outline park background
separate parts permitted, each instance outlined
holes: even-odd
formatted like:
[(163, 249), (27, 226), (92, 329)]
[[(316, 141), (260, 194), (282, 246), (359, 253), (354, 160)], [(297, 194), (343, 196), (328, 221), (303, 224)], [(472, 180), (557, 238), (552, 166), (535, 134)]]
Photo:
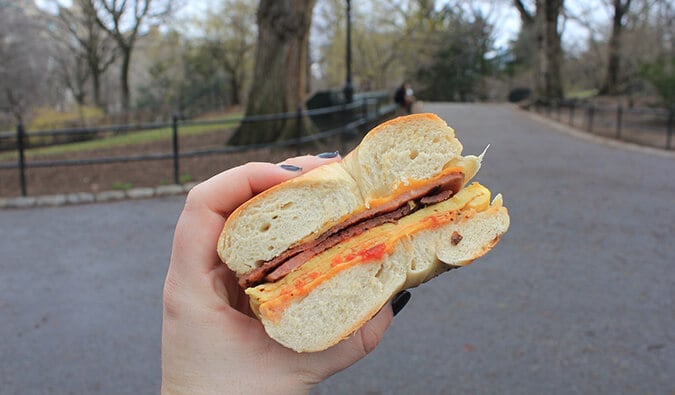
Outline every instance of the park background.
[[(151, 132), (110, 127), (169, 122), (218, 122), (211, 126), (181, 124), (181, 147), (203, 148), (247, 146), (233, 135), (274, 143), (296, 129), (297, 122), (246, 128), (243, 119), (266, 114), (300, 114), (304, 133), (322, 132), (307, 111), (307, 99), (320, 92), (330, 91), (341, 105), (364, 94), (383, 92), (388, 100), (404, 79), (411, 83), (422, 109), (437, 113), (455, 128), (469, 155), (491, 145), (478, 180), (504, 195), (513, 225), (500, 244), (480, 262), (418, 289), (375, 353), (316, 388), (315, 394), (576, 393), (672, 394), (675, 390), (674, 229), (675, 160), (664, 142), (673, 103), (673, 5), (667, 1), (365, 1), (211, 1), (198, 3), (183, 1), (0, 1), (0, 130), (8, 131), (6, 152), (0, 153), (0, 167), (17, 161), (15, 133), (19, 124), (26, 130), (27, 163), (125, 155), (130, 152), (153, 154), (170, 150), (170, 127)], [(0, 356), (0, 394), (157, 393), (159, 386), (159, 345), (162, 287), (175, 222), (184, 201), (183, 188), (177, 196), (138, 193), (138, 188), (172, 183), (170, 160), (27, 169), (29, 195), (69, 194), (63, 199), (25, 200), (20, 191), (16, 167), (0, 168), (0, 203), (11, 207), (0, 211)], [(657, 124), (662, 130), (657, 148), (641, 147), (612, 132), (604, 135), (569, 116), (584, 103), (615, 108), (666, 110), (639, 123), (638, 134)], [(297, 152), (295, 146), (185, 159), (178, 180), (186, 186), (247, 160), (278, 160)], [(69, 197), (100, 196), (112, 188), (116, 202), (77, 204)], [(69, 142), (70, 132), (55, 136), (35, 132), (80, 128), (102, 128)], [(335, 149), (331, 142), (300, 147), (305, 152)], [(287, 41), (267, 43), (271, 30)], [(20, 202), (31, 209), (16, 209), (7, 202)], [(224, 128), (220, 122), (231, 117), (238, 120)], [(344, 144), (355, 144), (360, 131)]]
[[(588, 131), (659, 148), (672, 149), (674, 80), (673, 5), (666, 0), (528, 1), (411, 1), (377, 0), (358, 2), (336, 0), (289, 2), (155, 0), (151, 1), (19, 0), (0, 3), (0, 197), (117, 190), (200, 181), (220, 170), (212, 158), (176, 153), (188, 157), (172, 175), (166, 159), (135, 163), (130, 157), (170, 158), (172, 120), (212, 123), (182, 128), (173, 145), (204, 151), (286, 140), (299, 134), (311, 135), (330, 127), (305, 113), (308, 109), (352, 102), (367, 94), (389, 99), (404, 81), (411, 83), (417, 103), (436, 101), (471, 102), (515, 102)], [(261, 156), (284, 157), (271, 151), (222, 157), (224, 167), (230, 167)], [(290, 116), (270, 122), (234, 122), (262, 115), (300, 113), (301, 121)], [(96, 165), (112, 157), (114, 164)]]
[(429, 1), (374, 0), (355, 2), (333, 0), (292, 2), (217, 1), (191, 2), (180, 0), (128, 1), (70, 0), (0, 1), (0, 130), (12, 130), (19, 121), (29, 130), (98, 124), (167, 120), (174, 114), (189, 117), (213, 116), (224, 112), (243, 111), (247, 115), (293, 111), (318, 90), (391, 91), (404, 81), (410, 82), (419, 101), (505, 101), (510, 94), (546, 102), (580, 98), (623, 103), (627, 106), (672, 106), (674, 93), (673, 4), (667, 0), (525, 1)]

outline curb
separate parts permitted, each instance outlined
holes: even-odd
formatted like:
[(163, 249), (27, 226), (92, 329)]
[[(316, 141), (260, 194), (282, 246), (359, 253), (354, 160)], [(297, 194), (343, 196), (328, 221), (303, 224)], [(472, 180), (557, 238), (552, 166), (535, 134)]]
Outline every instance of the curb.
[(178, 184), (164, 185), (156, 187), (135, 188), (124, 191), (120, 190), (111, 190), (94, 193), (83, 192), (75, 193), (24, 197), (0, 198), (0, 209), (24, 209), (40, 207), (55, 207), (84, 204), (110, 202), (126, 200), (148, 199), (150, 198), (172, 196), (185, 194), (199, 183), (188, 183), (186, 184)]

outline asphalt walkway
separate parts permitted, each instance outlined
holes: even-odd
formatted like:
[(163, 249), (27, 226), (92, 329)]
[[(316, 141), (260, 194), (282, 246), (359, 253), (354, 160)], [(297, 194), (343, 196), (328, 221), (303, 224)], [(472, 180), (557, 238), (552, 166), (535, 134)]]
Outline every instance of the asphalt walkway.
[[(425, 110), (438, 113), (455, 128), (468, 153), (480, 153), (487, 144), (491, 145), (477, 180), (496, 192), (503, 193), (513, 226), (495, 250), (470, 267), (457, 270), (415, 290), (408, 306), (398, 315), (379, 348), (362, 362), (322, 383), (313, 393), (317, 394), (675, 394), (675, 155), (582, 138), (505, 105), (426, 104)], [(161, 291), (168, 260), (173, 228), (184, 198), (177, 196), (110, 203), (0, 211), (0, 394), (147, 394), (159, 392), (160, 366)]]

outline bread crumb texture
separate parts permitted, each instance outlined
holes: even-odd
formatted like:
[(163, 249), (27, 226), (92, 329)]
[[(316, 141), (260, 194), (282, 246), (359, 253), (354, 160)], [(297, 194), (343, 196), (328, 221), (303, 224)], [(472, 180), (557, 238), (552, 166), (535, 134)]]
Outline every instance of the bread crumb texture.
[(480, 165), (480, 158), (473, 156), (461, 157), (462, 146), (455, 136), (454, 130), (434, 114), (416, 114), (387, 121), (371, 130), (356, 149), (339, 162), (317, 168), (301, 176), (267, 190), (243, 205), (230, 215), (218, 242), (218, 252), (222, 260), (239, 275), (249, 272), (287, 249), (318, 236), (350, 215), (369, 208), (373, 202), (380, 202), (391, 193), (412, 182), (433, 178), (449, 167), (460, 167), (465, 175), (465, 182), (475, 175)]
[[(402, 289), (414, 287), (451, 269), (467, 265), (490, 250), (509, 226), (508, 211), (501, 204), (501, 197), (489, 204), (490, 192), (478, 184), (473, 184), (460, 192), (455, 198), (421, 210), (393, 224), (386, 224), (352, 239), (314, 258), (279, 282), (261, 285), (247, 290), (254, 306), (271, 337), (297, 351), (318, 351), (333, 345), (357, 329), (377, 312), (393, 295)], [(385, 245), (385, 257), (370, 259), (370, 255), (358, 253), (380, 245)], [(456, 233), (462, 234), (462, 241), (453, 245), (452, 239)]]

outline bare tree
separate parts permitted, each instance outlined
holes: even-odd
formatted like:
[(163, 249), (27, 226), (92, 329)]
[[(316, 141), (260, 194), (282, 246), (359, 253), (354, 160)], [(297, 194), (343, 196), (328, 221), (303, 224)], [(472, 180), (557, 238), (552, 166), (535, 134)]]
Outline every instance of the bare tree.
[(535, 43), (534, 64), (534, 91), (537, 96), (552, 99), (563, 98), (562, 67), (563, 57), (561, 43), (561, 37), (557, 22), (563, 6), (563, 0), (535, 0), (535, 9), (531, 12), (521, 0), (514, 0), (514, 4), (520, 14), (524, 36)]
[[(246, 111), (246, 116), (265, 114), (291, 112), (304, 105), (307, 81), (306, 66), (309, 42), (309, 34), (313, 10), (316, 0), (261, 0), (257, 11), (258, 34), (258, 42), (255, 59), (254, 74)], [(271, 122), (265, 127), (257, 124), (244, 123), (228, 142), (234, 144), (248, 144), (288, 138), (295, 133), (295, 124), (286, 120)], [(311, 121), (307, 118), (303, 118), (305, 130), (310, 127)]]
[(624, 21), (626, 15), (629, 11), (632, 0), (613, 0), (612, 32), (609, 40), (607, 60), (607, 66), (604, 83), (600, 90), (601, 94), (615, 95), (621, 93), (620, 82), (619, 84), (622, 47), (622, 35), (625, 25)]
[(29, 117), (31, 110), (39, 106), (49, 104), (51, 97), (49, 88), (53, 85), (53, 76), (54, 70), (50, 66), (51, 49), (49, 36), (45, 34), (41, 26), (46, 24), (44, 14), (34, 6), (28, 9), (23, 8), (19, 5), (8, 2), (0, 4), (0, 111), (10, 113), (16, 122), (24, 122)]
[(160, 4), (151, 0), (83, 0), (88, 2), (87, 6), (94, 10), (97, 24), (109, 34), (116, 41), (121, 60), (120, 69), (120, 83), (122, 94), (122, 110), (127, 112), (130, 108), (130, 97), (129, 74), (132, 54), (137, 40), (142, 29), (147, 21), (156, 21), (169, 15), (172, 10), (173, 0), (166, 0)]
[(204, 44), (206, 48), (216, 60), (220, 62), (229, 75), (231, 100), (231, 104), (238, 105), (242, 103), (242, 98), (246, 95), (242, 92), (250, 77), (249, 70), (253, 64), (252, 56), (256, 41), (255, 22), (256, 9), (249, 0), (224, 1), (220, 9), (207, 17), (204, 28)]
[(87, 83), (91, 75), (89, 69), (86, 64), (86, 59), (82, 55), (75, 52), (70, 47), (66, 47), (54, 58), (59, 65), (60, 71), (58, 74), (66, 88), (70, 90), (76, 103), (80, 106), (84, 106), (87, 95)]
[[(443, 22), (442, 12), (435, 10), (435, 1), (429, 0), (402, 1), (392, 0), (371, 0), (367, 2), (352, 2), (352, 62), (353, 76), (357, 89), (368, 90), (390, 89), (399, 84), (405, 79), (413, 79), (416, 69), (431, 63), (435, 52), (443, 45), (442, 33), (447, 29)], [(345, 0), (332, 0), (317, 3), (316, 22), (313, 27), (322, 40), (314, 60), (319, 68), (320, 82), (325, 87), (339, 87), (344, 83), (346, 71), (345, 53), (346, 48)]]
[(59, 6), (58, 13), (58, 21), (64, 36), (61, 42), (68, 49), (57, 56), (62, 67), (64, 80), (73, 93), (78, 103), (83, 105), (86, 93), (85, 84), (90, 77), (92, 82), (93, 102), (98, 108), (105, 108), (101, 95), (101, 77), (116, 58), (116, 52), (112, 40), (98, 24), (95, 10), (89, 0), (75, 0), (70, 8)]
[(630, 56), (623, 56), (621, 60), (621, 87), (623, 91), (632, 101), (635, 96), (647, 93), (651, 95), (658, 94), (666, 106), (675, 106), (675, 6), (671, 0), (633, 0), (630, 11), (626, 16), (625, 29), (622, 36), (621, 48), (624, 54), (630, 54)]

